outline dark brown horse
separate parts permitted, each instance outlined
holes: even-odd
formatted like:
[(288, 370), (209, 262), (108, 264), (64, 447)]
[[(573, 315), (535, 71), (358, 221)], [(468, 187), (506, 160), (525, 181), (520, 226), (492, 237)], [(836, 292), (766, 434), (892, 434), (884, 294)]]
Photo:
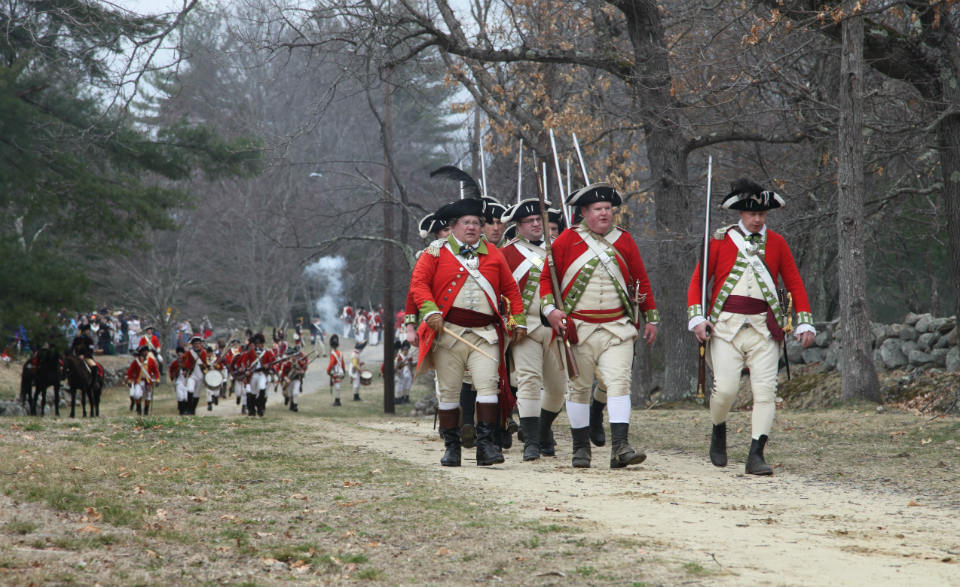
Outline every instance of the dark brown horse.
[(71, 408), (70, 417), (74, 419), (75, 415), (76, 392), (80, 390), (81, 396), (82, 416), (87, 418), (86, 400), (90, 401), (90, 417), (99, 417), (99, 407), (102, 390), (104, 386), (104, 380), (100, 366), (91, 369), (82, 358), (68, 355), (63, 358), (64, 370), (64, 378), (67, 379), (71, 395)]
[(32, 361), (27, 361), (22, 371), (20, 402), (30, 406), (30, 415), (37, 415), (37, 403), (40, 399), (40, 406), (39, 416), (45, 416), (47, 389), (52, 387), (54, 395), (54, 407), (55, 415), (59, 417), (60, 391), (62, 376), (60, 355), (52, 349), (42, 349), (36, 353), (36, 366)]

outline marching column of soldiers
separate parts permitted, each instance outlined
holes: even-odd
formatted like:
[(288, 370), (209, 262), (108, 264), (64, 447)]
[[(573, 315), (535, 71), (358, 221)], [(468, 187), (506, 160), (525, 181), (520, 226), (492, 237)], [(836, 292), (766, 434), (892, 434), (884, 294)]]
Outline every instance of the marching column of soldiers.
[[(602, 412), (609, 412), (611, 469), (643, 463), (647, 454), (631, 445), (631, 379), (637, 337), (650, 346), (656, 341), (660, 316), (639, 249), (630, 233), (614, 225), (614, 218), (624, 199), (611, 183), (594, 183), (572, 192), (555, 209), (543, 198), (521, 199), (509, 208), (487, 195), (472, 177), (456, 167), (445, 166), (430, 175), (460, 182), (460, 198), (420, 220), (420, 236), (430, 242), (417, 256), (405, 306), (404, 329), (407, 343), (416, 348), (417, 373), (435, 369), (439, 429), (445, 445), (442, 466), (461, 466), (463, 448), (475, 448), (477, 465), (486, 466), (505, 462), (502, 450), (512, 445), (514, 407), (518, 410), (523, 462), (556, 455), (552, 424), (565, 406), (572, 436), (572, 467), (592, 467), (592, 448), (607, 444)], [(736, 180), (719, 207), (740, 212), (740, 223), (717, 230), (709, 240), (708, 267), (695, 269), (689, 290), (688, 327), (707, 348), (707, 359), (715, 373), (710, 405), (713, 424), (709, 453), (713, 465), (727, 466), (725, 419), (739, 388), (742, 368), (749, 369), (754, 400), (753, 437), (745, 472), (755, 475), (773, 474), (763, 455), (773, 422), (780, 357), (791, 309), (776, 299), (778, 277), (782, 279), (798, 317), (797, 339), (805, 349), (817, 334), (803, 284), (785, 239), (766, 227), (767, 211), (784, 206), (784, 198), (747, 179)], [(712, 284), (706, 309), (699, 299), (703, 279)], [(563, 206), (573, 209), (575, 224), (567, 227)], [(411, 359), (403, 350), (397, 360)]]

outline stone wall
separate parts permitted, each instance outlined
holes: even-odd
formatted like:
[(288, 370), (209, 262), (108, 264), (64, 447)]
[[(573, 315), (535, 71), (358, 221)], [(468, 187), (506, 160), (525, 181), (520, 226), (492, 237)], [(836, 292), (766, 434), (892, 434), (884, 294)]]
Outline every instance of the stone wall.
[[(920, 370), (938, 369), (948, 372), (960, 372), (960, 347), (958, 343), (958, 330), (956, 317), (944, 318), (935, 318), (928, 314), (910, 314), (905, 317), (903, 323), (885, 325), (871, 322), (871, 342), (875, 364), (879, 370)], [(814, 345), (804, 350), (791, 335), (788, 340), (788, 353), (791, 364), (807, 364), (820, 363), (822, 372), (842, 371), (840, 352), (842, 341), (839, 319), (832, 322), (815, 324), (818, 333)]]

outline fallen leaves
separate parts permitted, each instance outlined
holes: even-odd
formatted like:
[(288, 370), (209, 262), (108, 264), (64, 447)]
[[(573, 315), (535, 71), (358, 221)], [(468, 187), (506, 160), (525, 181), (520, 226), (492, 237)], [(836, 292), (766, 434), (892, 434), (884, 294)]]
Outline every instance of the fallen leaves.
[(358, 501), (342, 503), (337, 503), (341, 507), (350, 507), (365, 503), (366, 503), (370, 500), (360, 500)]
[(274, 533), (270, 532), (257, 532), (255, 533), (258, 538), (265, 538), (269, 537), (274, 536)]
[(908, 507), (925, 507), (924, 504), (919, 503), (914, 500), (910, 500), (909, 504), (908, 502)]
[(192, 496), (189, 498), (193, 501), (198, 502), (203, 502), (208, 501), (208, 498), (201, 496)]
[(84, 468), (80, 467), (71, 467), (70, 471), (84, 472)]
[(921, 445), (925, 445), (930, 443), (932, 442), (932, 438), (933, 437), (925, 439), (921, 438)]
[(156, 518), (160, 520), (166, 520), (167, 518), (167, 514), (166, 510), (161, 509), (157, 509), (155, 515)]
[(86, 507), (85, 510), (86, 515), (82, 516), (80, 522), (97, 522), (103, 520), (103, 515), (94, 507)]
[(363, 482), (349, 481), (345, 481), (343, 484), (344, 487), (354, 487), (361, 486)]
[(548, 571), (550, 572), (541, 573), (536, 575), (534, 575), (538, 577), (555, 576), (563, 578), (567, 575), (561, 571)]
[(225, 520), (236, 520), (238, 516), (232, 515), (221, 515), (218, 519)]
[(88, 524), (88, 525), (82, 527), (77, 530), (78, 533), (100, 533), (100, 528)]
[(545, 511), (561, 513), (565, 511), (562, 507), (554, 508), (549, 507), (545, 507)]

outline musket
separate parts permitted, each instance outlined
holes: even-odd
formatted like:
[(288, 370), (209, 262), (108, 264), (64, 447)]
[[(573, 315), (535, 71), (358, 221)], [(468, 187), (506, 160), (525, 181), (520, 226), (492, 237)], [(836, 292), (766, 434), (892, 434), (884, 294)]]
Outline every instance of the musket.
[[(558, 184), (560, 207), (564, 214), (567, 226), (571, 225), (570, 224), (569, 208), (564, 204), (563, 182), (560, 163), (558, 155), (554, 136), (553, 129), (550, 129), (549, 134), (556, 171)], [(569, 192), (565, 195), (569, 196)], [(545, 226), (545, 230), (549, 227)]]
[[(541, 211), (541, 218), (544, 234), (543, 238), (546, 255), (545, 263), (548, 269), (553, 290), (555, 294), (555, 299), (562, 300), (562, 293), (560, 289), (552, 254), (552, 239), (550, 233), (548, 210), (544, 193), (543, 185), (540, 180), (536, 159), (536, 152), (533, 153), (534, 167), (538, 189), (539, 204)], [(569, 343), (563, 336), (557, 336), (557, 343), (561, 356), (565, 356), (568, 376), (571, 380), (579, 376), (579, 370), (576, 360)]]
[[(712, 171), (712, 157), (708, 157), (708, 176), (705, 212), (705, 224), (702, 256), (699, 263), (701, 287), (701, 307), (705, 317), (709, 315), (707, 311), (708, 304), (707, 292), (709, 253)], [(696, 400), (698, 404), (703, 404), (705, 400), (706, 360), (706, 341), (699, 342), (698, 380)], [(706, 334), (709, 338), (711, 328), (708, 320), (706, 327)]]
[(784, 308), (786, 322), (782, 328), (784, 334), (783, 349), (783, 354), (788, 380), (791, 380), (790, 365), (787, 348), (787, 336), (793, 331), (792, 320), (792, 307), (793, 305), (792, 294), (788, 293), (782, 288), (778, 288), (778, 296), (781, 307)]
[(521, 137), (519, 146), (518, 165), (518, 182), (517, 203), (519, 204), (521, 200), (522, 188), (522, 171), (523, 163), (522, 165), (523, 149), (523, 140)]

